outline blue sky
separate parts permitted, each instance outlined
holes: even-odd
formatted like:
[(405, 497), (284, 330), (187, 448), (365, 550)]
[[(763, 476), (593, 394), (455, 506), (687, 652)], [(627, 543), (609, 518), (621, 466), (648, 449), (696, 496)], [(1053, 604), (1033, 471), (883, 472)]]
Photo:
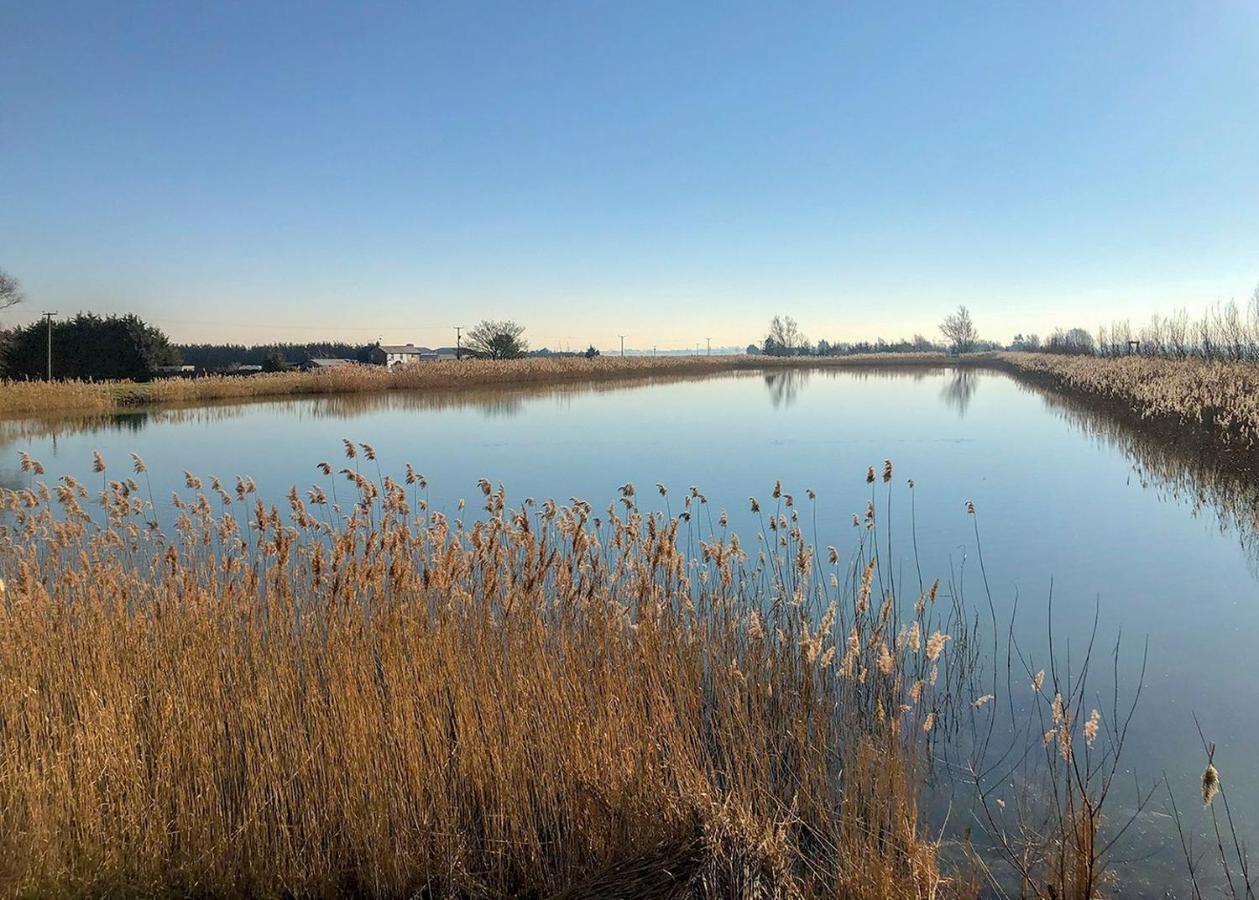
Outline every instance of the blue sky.
[(0, 266), (22, 279), (31, 300), (7, 321), (32, 319), (40, 309), (138, 312), (181, 340), (376, 339), (450, 343), (453, 325), (505, 316), (521, 321), (535, 345), (661, 346), (747, 344), (776, 312), (794, 315), (810, 337), (843, 340), (931, 333), (949, 307), (967, 302), (986, 337), (1080, 325), (1247, 297), (1259, 278), (1259, 2), (1129, 3), (455, 3), (433, 4), (0, 2)]

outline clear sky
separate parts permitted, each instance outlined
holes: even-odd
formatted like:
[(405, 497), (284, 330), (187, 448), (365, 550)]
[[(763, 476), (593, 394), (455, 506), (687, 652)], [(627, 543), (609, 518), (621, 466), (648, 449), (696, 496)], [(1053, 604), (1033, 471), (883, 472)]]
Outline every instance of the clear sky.
[(930, 334), (949, 307), (966, 302), (986, 338), (1081, 324), (1247, 297), (1259, 278), (1259, 1), (1101, 3), (799, 3), (553, 2), (529, 3), (32, 2), (0, 1), (0, 266), (23, 280), (30, 301), (7, 321), (28, 321), (42, 309), (138, 312), (181, 340), (347, 339), (452, 343), (452, 326), (494, 317), (520, 320), (535, 346), (639, 346), (742, 345), (761, 336), (772, 313), (794, 314), (809, 337), (838, 340)]

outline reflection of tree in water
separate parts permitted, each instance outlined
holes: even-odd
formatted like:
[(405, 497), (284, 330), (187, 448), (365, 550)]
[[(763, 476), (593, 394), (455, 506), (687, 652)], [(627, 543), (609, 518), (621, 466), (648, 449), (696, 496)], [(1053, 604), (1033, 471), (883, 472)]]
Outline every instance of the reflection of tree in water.
[(764, 381), (769, 394), (770, 400), (774, 408), (790, 408), (798, 399), (799, 392), (808, 379), (809, 371), (804, 369), (784, 369), (764, 371)]
[(955, 410), (959, 417), (964, 417), (978, 387), (979, 375), (974, 369), (959, 367), (953, 371), (952, 376), (941, 391), (941, 397), (947, 406)]
[[(811, 377), (816, 376), (824, 379), (862, 381), (885, 380), (909, 380), (920, 382), (930, 377), (937, 377), (947, 371), (957, 371), (952, 368), (935, 365), (872, 364), (846, 366), (828, 365), (770, 368), (761, 371), (773, 407), (789, 407), (797, 401), (804, 386)], [(973, 371), (967, 371), (968, 376), (977, 377)]]
[(1122, 452), (1129, 459), (1142, 487), (1156, 492), (1159, 497), (1187, 504), (1195, 516), (1204, 511), (1214, 512), (1222, 534), (1235, 534), (1243, 548), (1252, 574), (1259, 578), (1259, 451), (1245, 451), (1224, 447), (1194, 429), (1166, 427), (1084, 401), (1019, 382), (1022, 387), (1041, 396), (1048, 408), (1099, 443)]

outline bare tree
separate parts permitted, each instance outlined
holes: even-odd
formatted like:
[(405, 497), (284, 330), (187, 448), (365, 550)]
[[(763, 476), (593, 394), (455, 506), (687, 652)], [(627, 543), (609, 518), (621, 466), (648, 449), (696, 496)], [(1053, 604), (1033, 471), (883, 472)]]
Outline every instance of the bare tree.
[(765, 340), (765, 354), (770, 355), (779, 355), (788, 356), (796, 354), (805, 342), (805, 338), (801, 333), (795, 320), (789, 316), (781, 317), (775, 315), (770, 324), (769, 332)]
[(973, 350), (978, 339), (977, 331), (966, 305), (958, 306), (957, 312), (948, 316), (940, 326), (940, 331), (949, 342), (953, 350), (958, 353), (965, 353)]
[(467, 347), (472, 353), (483, 358), (494, 359), (509, 359), (523, 357), (528, 349), (528, 343), (523, 338), (524, 327), (510, 321), (495, 321), (483, 320), (468, 332)]
[(0, 269), (0, 309), (7, 309), (20, 303), (24, 298), (20, 283), (15, 277)]

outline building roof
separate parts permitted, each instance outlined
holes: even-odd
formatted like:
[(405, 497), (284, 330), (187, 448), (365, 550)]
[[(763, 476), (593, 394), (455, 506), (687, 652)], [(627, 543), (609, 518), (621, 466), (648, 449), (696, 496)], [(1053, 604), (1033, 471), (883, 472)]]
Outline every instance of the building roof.
[(356, 361), (344, 358), (311, 358), (308, 362), (311, 366), (328, 368), (352, 365)]
[(406, 344), (404, 345), (382, 345), (378, 348), (383, 352), (391, 354), (412, 354), (416, 355), (432, 352), (428, 347), (418, 347), (412, 344)]

